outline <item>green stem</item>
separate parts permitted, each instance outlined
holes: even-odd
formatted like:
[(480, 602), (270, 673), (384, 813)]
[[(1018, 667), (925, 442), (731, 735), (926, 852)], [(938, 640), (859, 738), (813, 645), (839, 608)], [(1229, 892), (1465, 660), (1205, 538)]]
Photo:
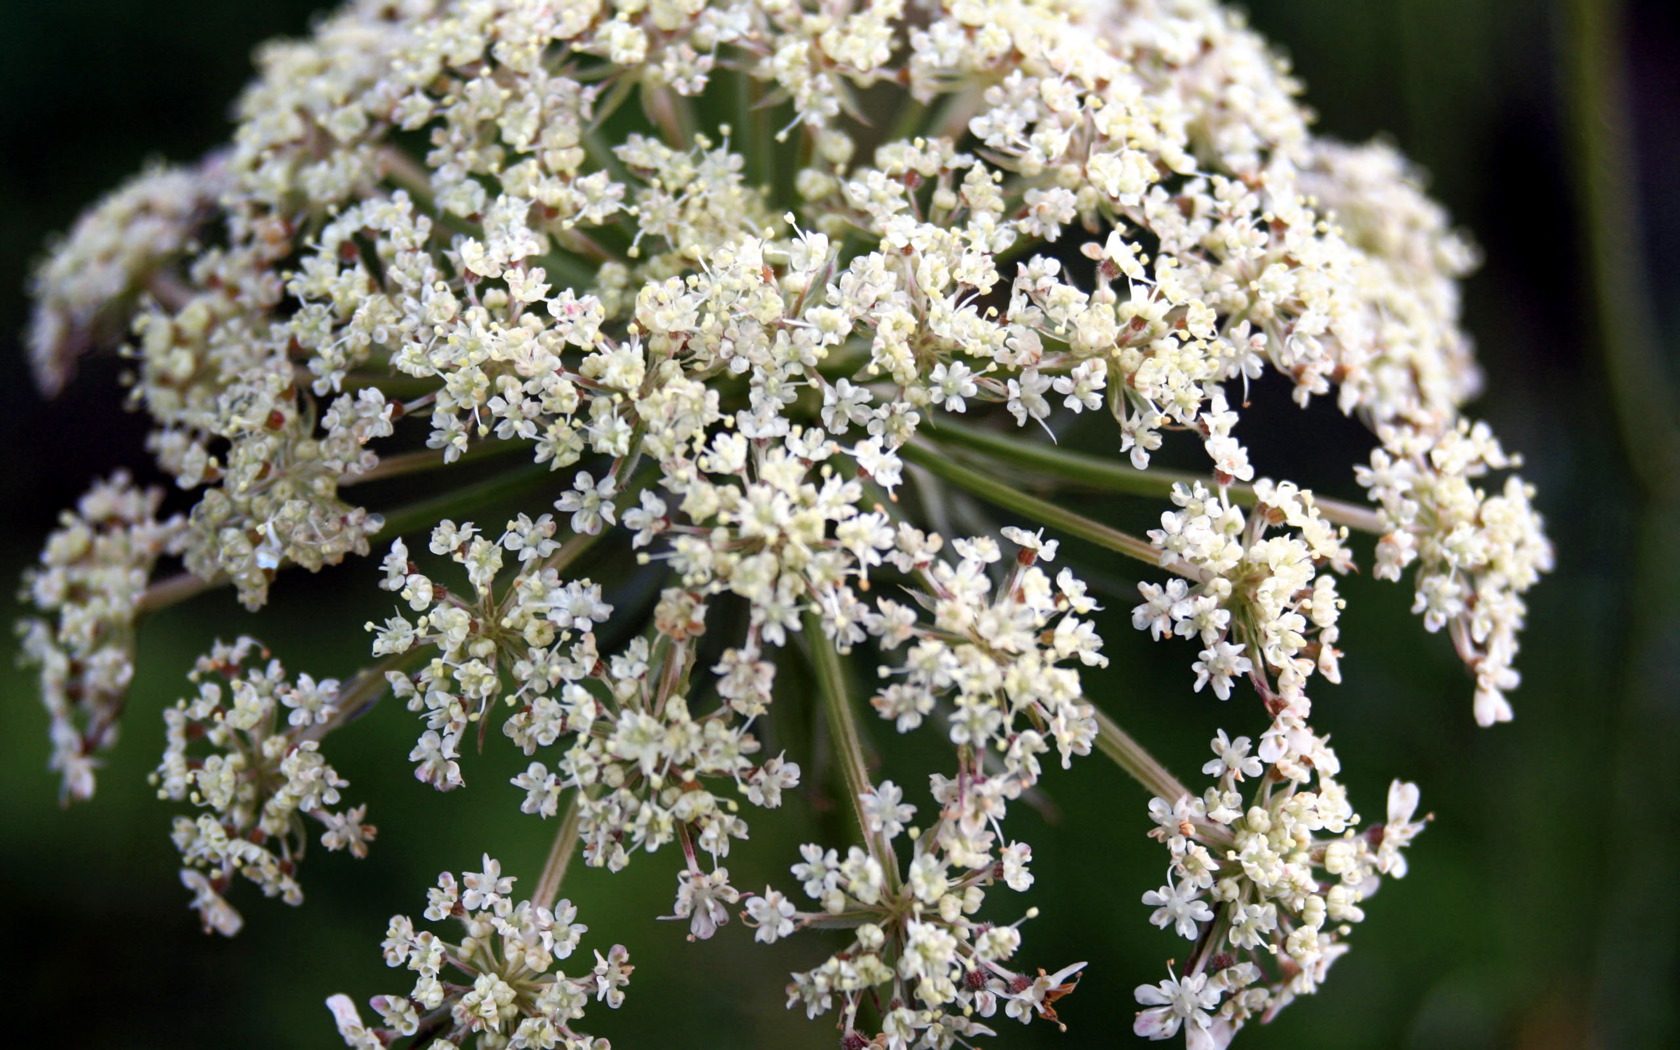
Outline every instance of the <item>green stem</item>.
[(594, 534), (575, 534), (568, 539), (548, 558), (542, 562), (539, 571), (551, 569), (561, 573), (605, 536), (605, 529), (603, 532)]
[(531, 899), (534, 905), (549, 909), (553, 908), (563, 877), (578, 843), (581, 819), (580, 789), (572, 793), (546, 858)]
[(660, 130), (665, 143), (675, 149), (687, 149), (692, 147), (696, 130), (692, 105), (686, 97), (679, 95), (667, 85), (656, 88), (644, 85), (641, 93), (644, 112)]
[(427, 169), (402, 149), (389, 145), (378, 153), (377, 162), (381, 175), (397, 187), (406, 190), (421, 212), (434, 221), (434, 237), (439, 227), (472, 236), (478, 236), (482, 231), (459, 216), (437, 206), (436, 192)]
[[(1094, 489), (1140, 495), (1169, 496), (1175, 484), (1193, 485), (1199, 481), (1213, 491), (1218, 485), (1211, 477), (1156, 468), (1142, 471), (1116, 461), (1028, 441), (941, 419), (925, 435), (940, 445), (964, 449), (1016, 467)], [(1314, 504), (1326, 520), (1364, 532), (1382, 536), (1389, 531), (1380, 515), (1371, 508), (1314, 494)], [(1252, 507), (1260, 501), (1252, 485), (1233, 483), (1226, 488), (1233, 502)]]
[(1157, 796), (1173, 803), (1191, 792), (1103, 711), (1092, 706), (1099, 729), (1096, 747), (1143, 787)]
[(436, 498), (397, 508), (384, 514), (385, 523), (380, 532), (389, 537), (404, 535), (424, 526), (432, 525), (446, 516), (468, 513), (537, 487), (538, 482), (551, 476), (551, 472), (545, 464), (530, 464), (473, 485), (462, 487)]
[[(1613, 738), (1603, 753), (1613, 815), (1605, 835), (1638, 834), (1645, 812), (1674, 812), (1679, 795), (1666, 771), (1680, 720), (1671, 685), (1680, 675), (1680, 652), (1673, 625), (1680, 623), (1680, 602), (1671, 583), (1680, 577), (1680, 416), (1674, 411), (1675, 375), (1663, 359), (1664, 340), (1654, 313), (1652, 277), (1643, 248), (1638, 184), (1637, 123), (1628, 81), (1632, 49), (1626, 37), (1629, 6), (1622, 0), (1570, 0), (1559, 40), (1567, 71), (1558, 88), (1574, 132), (1573, 164), (1585, 271), (1590, 275), (1598, 340), (1627, 468), (1644, 492), (1629, 500), (1637, 546), (1621, 594), (1631, 615), (1611, 665), (1619, 670), (1621, 703), (1605, 712), (1614, 718)], [(1676, 910), (1639, 906), (1659, 898), (1671, 881), (1673, 850), (1640, 851), (1609, 868), (1600, 905), (1596, 958), (1583, 1002), (1605, 1045), (1656, 1045), (1671, 1028), (1661, 1011), (1624, 1009), (1621, 1004), (1670, 1002), (1676, 967)]]
[(832, 642), (823, 632), (816, 614), (806, 612), (803, 618), (804, 633), (810, 650), (820, 698), (826, 714), (832, 744), (843, 773), (852, 808), (868, 852), (883, 866), (891, 892), (896, 892), (900, 885), (897, 861), (890, 844), (881, 832), (870, 832), (860, 796), (872, 790), (872, 782), (867, 770), (861, 740), (839, 656)]
[(340, 488), (440, 469), (471, 461), (483, 459), (518, 451), (529, 452), (533, 446), (530, 442), (497, 440), (475, 444), (450, 463), (445, 463), (442, 450), (428, 449), (383, 456), (371, 470), (359, 475), (345, 477), (338, 482)]
[[(398, 508), (385, 514), (385, 525), (380, 531), (386, 535), (402, 535), (425, 524), (434, 523), (446, 514), (471, 510), (533, 486), (535, 480), (550, 473), (544, 466), (523, 468), (435, 499)], [(181, 572), (148, 584), (135, 609), (136, 618), (156, 613), (228, 583), (227, 576), (220, 574), (207, 581), (190, 572)], [(386, 457), (373, 470), (361, 475), (340, 480), (340, 488), (443, 468), (442, 452), (425, 450)], [(457, 462), (490, 457), (513, 451), (528, 450), (530, 446), (516, 442), (498, 442), (490, 445), (476, 446), (458, 458)]]
[(1193, 566), (1177, 561), (1161, 566), (1158, 550), (1146, 541), (1024, 492), (1005, 482), (959, 463), (920, 439), (912, 439), (897, 450), (902, 458), (989, 502), (1022, 515), (1044, 526), (1200, 582), (1203, 577)]

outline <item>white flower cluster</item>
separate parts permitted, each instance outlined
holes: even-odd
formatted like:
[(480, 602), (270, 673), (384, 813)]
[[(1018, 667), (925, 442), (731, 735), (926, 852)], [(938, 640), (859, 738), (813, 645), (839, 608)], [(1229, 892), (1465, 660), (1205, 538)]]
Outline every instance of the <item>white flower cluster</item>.
[[(788, 1005), (802, 1004), (812, 1018), (839, 1005), (843, 1046), (862, 1048), (874, 1038), (860, 1031), (859, 1007), (868, 999), (891, 1005), (879, 1022), (882, 1046), (948, 1047), (971, 1037), (996, 1034), (973, 1017), (992, 1018), (1001, 1003), (1007, 1015), (1027, 1024), (1034, 1016), (1056, 1019), (1051, 1003), (1074, 987), (1065, 981), (1085, 963), (1033, 978), (1007, 966), (1021, 940), (1015, 927), (978, 919), (986, 889), (999, 880), (1018, 892), (1032, 885), (1029, 844), (1007, 840), (1001, 825), (1009, 803), (1040, 781), (1039, 756), (1056, 746), (1065, 766), (1072, 754), (1087, 754), (1098, 731), (1074, 669), (1057, 665), (1076, 659), (1088, 666), (1105, 662), (1089, 624), (1073, 614), (1094, 609), (1081, 584), (1064, 568), (1055, 582), (1035, 563), (1054, 559), (1058, 543), (1014, 527), (1003, 531), (1020, 549), (995, 584), (986, 570), (1003, 559), (998, 543), (988, 537), (955, 541), (958, 563), (938, 559), (939, 539), (902, 525), (887, 559), (926, 588), (910, 592), (933, 616), (920, 624), (913, 609), (883, 597), (864, 624), (886, 649), (911, 643), (902, 667), (881, 667), (881, 676), (898, 679), (871, 699), (878, 713), (908, 732), (947, 700), (948, 737), (959, 750), (956, 776), (931, 776), (939, 816), (928, 829), (908, 826), (916, 811), (890, 779), (859, 792), (855, 801), (867, 846), (849, 848), (843, 860), (836, 850), (808, 843), (792, 872), (821, 910), (804, 914), (774, 888), (750, 898), (745, 914), (760, 941), (772, 942), (804, 926), (855, 927), (855, 939), (814, 970), (793, 975)], [(908, 832), (913, 847), (904, 871), (893, 841)]]
[[(376, 654), (433, 653), (419, 672), (386, 671), (393, 693), (425, 717), (427, 726), (410, 755), (418, 778), (444, 791), (464, 785), (457, 759), (468, 729), (476, 723), (481, 738), (497, 708), (512, 708), (503, 731), (528, 756), (549, 749), (560, 752), (551, 765), (536, 760), (512, 782), (526, 791), (522, 811), (554, 817), (562, 791), (578, 788), (586, 863), (620, 870), (636, 847), (652, 852), (680, 836), (692, 859), (691, 838), (715, 858), (727, 856), (731, 839), (746, 838), (747, 826), (734, 805), (701, 785), (727, 779), (756, 806), (778, 807), (783, 790), (798, 785), (799, 766), (776, 755), (759, 765), (750, 758), (761, 749), (741, 718), (763, 710), (771, 669), (730, 650), (716, 672), (745, 682), (737, 687), (718, 685), (730, 701), (702, 714), (692, 714), (684, 688), (695, 667), (693, 637), (704, 630), (704, 606), (692, 591), (668, 588), (655, 613), (656, 641), (636, 636), (618, 653), (601, 655), (593, 629), (612, 615), (599, 587), (587, 580), (562, 580), (556, 565), (565, 548), (552, 539), (556, 524), (547, 513), (534, 521), (521, 514), (496, 541), (480, 535), (475, 525), (443, 521), (432, 532), (430, 550), (465, 566), (472, 590), (457, 594), (419, 572), (399, 539), (386, 559), (384, 585), (422, 614), (415, 622), (397, 614), (377, 628)], [(518, 573), (499, 592), (495, 587), (505, 554), (518, 557)]]
[[(803, 913), (774, 888), (750, 897), (744, 915), (759, 941), (770, 943), (805, 926), (839, 926), (855, 930), (851, 942), (815, 969), (794, 975), (788, 990), (788, 1006), (802, 1005), (811, 1018), (840, 1006), (841, 1047), (859, 1050), (867, 1046), (947, 1048), (995, 1032), (974, 1018), (993, 1018), (1001, 1005), (1006, 1015), (1026, 1024), (1036, 1016), (1057, 1022), (1053, 1001), (1072, 991), (1084, 962), (1034, 977), (1009, 967), (1021, 940), (1016, 924), (1000, 925), (977, 918), (989, 888), (999, 881), (1019, 892), (1031, 887), (1030, 846), (1012, 841), (994, 856), (971, 852), (976, 835), (990, 840), (1001, 815), (995, 784), (982, 777), (934, 778), (934, 798), (942, 804), (941, 816), (928, 831), (908, 828), (912, 856), (902, 872), (892, 842), (903, 834), (915, 810), (889, 780), (859, 796), (872, 848), (849, 847), (845, 857), (818, 844), (807, 844), (792, 872), (821, 910)], [(861, 1032), (860, 1006), (869, 1001), (885, 1004), (875, 1039)]]
[[(988, 795), (998, 817), (1006, 800), (1035, 785), (1041, 772), (1038, 756), (1055, 747), (1065, 769), (1073, 755), (1089, 754), (1098, 730), (1073, 663), (1086, 667), (1107, 666), (1091, 621), (1081, 618), (1097, 608), (1083, 584), (1065, 567), (1053, 578), (1037, 563), (1053, 561), (1060, 543), (1012, 526), (1001, 530), (1019, 549), (995, 584), (986, 569), (1004, 558), (998, 543), (987, 536), (958, 540), (951, 545), (961, 557), (955, 564), (937, 557), (941, 541), (904, 526), (894, 558), (898, 567), (916, 576), (924, 589), (908, 592), (932, 615), (928, 623), (919, 623), (913, 610), (889, 599), (878, 599), (882, 648), (908, 645), (902, 666), (881, 668), (881, 676), (896, 679), (870, 701), (901, 733), (918, 726), (942, 698), (950, 701), (948, 736), (964, 756), (966, 774), (993, 786), (977, 795), (963, 794), (966, 805)], [(988, 836), (962, 845), (955, 838), (943, 845), (977, 865), (990, 849)]]
[[(1485, 424), (1460, 423), (1431, 447), (1407, 432), (1385, 434), (1385, 447), (1373, 453), (1370, 467), (1358, 467), (1357, 478), (1379, 504), (1390, 531), (1379, 542), (1375, 573), (1381, 578), (1398, 579), (1405, 566), (1416, 562), (1414, 613), (1421, 613), (1430, 632), (1447, 627), (1458, 652), (1475, 676), (1474, 715), (1483, 727), (1512, 719), (1513, 712), (1505, 693), (1521, 682), (1513, 663), (1527, 607), (1520, 596), (1553, 566), (1553, 552), (1530, 502), (1534, 490), (1514, 476), (1493, 496), (1474, 486), (1473, 480), (1517, 462), (1504, 452)], [(1397, 446), (1406, 452), (1390, 454)]]
[(134, 627), (145, 598), (148, 580), (159, 558), (178, 550), (185, 524), (179, 515), (160, 522), (156, 516), (163, 498), (162, 491), (137, 489), (125, 473), (95, 485), (79, 502), (75, 512), (65, 511), (41, 553), (39, 565), (25, 573), (23, 597), (51, 619), (29, 618), (21, 624), (23, 658), (39, 666), (39, 688), (51, 720), (49, 732), (53, 747), (50, 767), (60, 773), (64, 799), (91, 799), (95, 789), (96, 753), (114, 744), (134, 667)]
[[(1250, 514), (1198, 484), (1173, 486), (1172, 500), (1181, 510), (1161, 514), (1162, 528), (1148, 532), (1163, 564), (1187, 576), (1163, 584), (1140, 583), (1144, 602), (1133, 609), (1132, 624), (1157, 639), (1173, 636), (1195, 638), (1203, 647), (1194, 665), (1197, 692), (1207, 685), (1222, 700), (1230, 697), (1233, 680), (1249, 677), (1276, 721), (1276, 731), (1302, 726), (1311, 709), (1304, 685), (1315, 670), (1332, 682), (1340, 682), (1337, 620), (1343, 605), (1332, 576), (1318, 570), (1323, 567), (1345, 572), (1352, 564), (1352, 553), (1342, 545), (1348, 531), (1325, 522), (1311, 496), (1288, 481), (1276, 484), (1264, 478), (1252, 488), (1258, 503)], [(1286, 526), (1292, 534), (1266, 537), (1268, 528)], [(1248, 654), (1260, 654), (1258, 667)]]
[[(204, 583), (230, 582), (253, 611), (287, 565), (319, 570), (391, 533), (382, 586), (406, 607), (370, 627), (379, 675), (425, 724), (408, 760), (438, 789), (461, 787), (462, 746), (496, 720), (527, 757), (521, 808), (576, 831), (587, 863), (618, 870), (635, 850), (682, 849), (674, 917), (710, 938), (743, 898), (721, 863), (748, 828), (724, 786), (767, 808), (800, 781), (796, 762), (761, 756), (752, 725), (787, 706), (786, 669), (807, 662), (865, 841), (846, 853), (809, 845), (799, 877), (822, 910), (803, 913), (774, 891), (744, 897), (760, 940), (835, 923), (857, 930), (853, 945), (795, 981), (792, 999), (816, 1014), (839, 1004), (847, 1041), (942, 1048), (982, 1030), (974, 1015), (1048, 1016), (1076, 966), (1034, 980), (1007, 968), (1016, 933), (975, 917), (991, 881), (1024, 889), (1027, 846), (1003, 833), (1005, 806), (1039, 784), (1041, 755), (1136, 754), (1087, 697), (1080, 672), (1106, 664), (1090, 598), (1038, 524), (1101, 539), (1178, 577), (1142, 585), (1137, 628), (1198, 642), (1195, 686), (1224, 699), (1246, 679), (1265, 701), (1264, 774), (1251, 806), (1189, 800), (1176, 872), (1157, 902), (1172, 925), (1253, 952), (1223, 925), (1238, 907), (1271, 908), (1289, 970), (1281, 985), (1212, 958), (1149, 1004), (1152, 1035), (1186, 1023), (1193, 1039), (1247, 1015), (1263, 989), (1273, 1009), (1332, 956), (1324, 908), (1354, 908), (1369, 857), (1311, 836), (1349, 826), (1332, 764), (1308, 720), (1311, 676), (1339, 681), (1339, 574), (1354, 566), (1348, 524), (1378, 533), (1375, 575), (1396, 580), (1409, 566), (1426, 627), (1445, 628), (1477, 676), (1476, 719), (1506, 719), (1524, 594), (1552, 556), (1521, 479), (1488, 496), (1479, 479), (1516, 464), (1460, 407), (1479, 388), (1454, 284), (1474, 255), (1387, 147), (1344, 147), (1312, 137), (1287, 69), (1241, 21), (1209, 0), (566, 0), (354, 0), (304, 40), (265, 48), (230, 151), (189, 171), (157, 174), (91, 215), (40, 269), (36, 359), (63, 363), (131, 314), (136, 403), (152, 416), (158, 465), (198, 500), (183, 522), (153, 525), (156, 502), (68, 521), (30, 586), (60, 627), (30, 627), (70, 793), (91, 792), (91, 752), (113, 736), (134, 614), (191, 590), (144, 582), (166, 550)], [(1020, 493), (1029, 529), (982, 525), (925, 470), (956, 416), (1034, 440), (1089, 412), (1112, 419), (1110, 451), (1140, 478), (1175, 433), (1206, 452), (1207, 478), (1179, 485), (1146, 542)], [(1268, 372), (1366, 422), (1378, 447), (1357, 473), (1379, 510), (1337, 509), (1291, 481), (1262, 479), (1237, 433), (1250, 385)], [(864, 770), (841, 659), (859, 650), (886, 665), (870, 704), (902, 733), (936, 717), (957, 751), (955, 776), (933, 778), (938, 811), (902, 869), (893, 845), (912, 817), (897, 786)], [(501, 982), (443, 1021), (497, 1043), (546, 1011), (491, 963)], [(638, 554), (635, 584), (575, 569), (595, 543)], [(448, 475), (428, 504), (391, 506), (383, 482), (422, 470)], [(462, 520), (488, 493), (528, 502), (499, 532)], [(168, 790), (211, 790), (223, 773), (165, 761)], [(1269, 851), (1252, 873), (1221, 852), (1240, 837)], [(264, 737), (311, 744), (335, 718)], [(122, 576), (114, 606), (85, 585), (102, 573)], [(442, 585), (415, 535), (468, 586)], [(158, 215), (158, 229), (121, 236), (134, 214)], [(1344, 880), (1341, 896), (1314, 888), (1318, 868)], [(1171, 776), (1127, 765), (1160, 795)], [(1018, 472), (1001, 452), (980, 482)], [(339, 1002), (346, 1038), (371, 1039)]]
[[(1133, 1031), (1153, 1039), (1171, 1038), (1183, 1027), (1192, 1049), (1224, 1047), (1249, 1018), (1267, 1020), (1297, 996), (1315, 993), (1333, 961), (1348, 949), (1341, 939), (1365, 916), (1360, 904), (1377, 890), (1381, 875), (1405, 876), (1407, 863), (1401, 851), (1424, 826), (1413, 819), (1419, 795), (1415, 785), (1395, 781), (1389, 789), (1387, 822), (1358, 833), (1359, 820), (1336, 777), (1340, 764), (1323, 739), (1304, 729), (1265, 737), (1254, 755), (1248, 737), (1229, 738), (1222, 729), (1210, 744), (1215, 756), (1202, 770), (1218, 780), (1199, 797), (1153, 798), (1148, 809), (1157, 826), (1150, 834), (1167, 845), (1171, 855), (1166, 884), (1143, 895), (1141, 902), (1154, 908), (1150, 921), (1193, 942), (1189, 961), (1159, 984), (1138, 986), (1135, 998), (1147, 1008), (1138, 1013)], [(1248, 799), (1239, 784), (1248, 783)]]
[(165, 713), (167, 747), (153, 778), (160, 798), (193, 803), (200, 815), (175, 817), (172, 837), (187, 866), (180, 875), (206, 928), (231, 937), (242, 927), (242, 917), (223, 897), (237, 873), (257, 884), (265, 894), (297, 906), (304, 898), (294, 872), (307, 851), (306, 815), (324, 826), (322, 846), (363, 857), (376, 829), (365, 822), (366, 806), (337, 809), (346, 782), (321, 755), (319, 738), (342, 713), (340, 683), (331, 679), (316, 681), (305, 673), (290, 681), (281, 664), (253, 639), (241, 636), (232, 646), (218, 642), (188, 676), (198, 687), (196, 696), (180, 700)]
[(446, 871), (428, 893), (426, 920), (458, 919), (464, 930), (459, 943), (448, 941), (428, 930), (418, 930), (409, 916), (393, 915), (382, 947), (387, 965), (416, 972), (414, 988), (407, 994), (375, 996), (370, 1002), (382, 1025), (366, 1028), (351, 998), (341, 994), (327, 999), (340, 1033), (351, 1050), (382, 1050), (396, 1038), (413, 1037), (412, 1045), (449, 1050), (469, 1046), (523, 1050), (610, 1050), (609, 1042), (574, 1030), (592, 998), (618, 1009), (632, 970), (625, 947), (615, 944), (604, 957), (596, 950), (594, 966), (575, 977), (550, 967), (573, 956), (588, 927), (576, 921), (577, 911), (568, 899), (551, 904), (510, 897), (515, 878), (502, 875), (500, 863), (485, 854), (481, 871), (463, 873), (459, 881)]

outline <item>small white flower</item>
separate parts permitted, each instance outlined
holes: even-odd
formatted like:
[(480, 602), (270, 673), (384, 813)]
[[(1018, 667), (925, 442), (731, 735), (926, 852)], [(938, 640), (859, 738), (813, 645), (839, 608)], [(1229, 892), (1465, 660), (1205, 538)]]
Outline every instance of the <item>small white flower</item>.
[(888, 780), (859, 795), (860, 810), (869, 831), (881, 833), (889, 840), (900, 834), (915, 812), (915, 807), (909, 804), (902, 803), (902, 791), (892, 781)]
[(1194, 688), (1198, 693), (1203, 686), (1211, 683), (1212, 690), (1220, 700), (1229, 699), (1232, 680), (1252, 671), (1253, 665), (1243, 653), (1244, 645), (1219, 640), (1211, 647), (1202, 651), (1199, 659), (1191, 666), (1198, 676)]
[(592, 535), (600, 532), (603, 524), (614, 524), (616, 520), (612, 498), (617, 490), (616, 480), (609, 474), (596, 483), (590, 473), (581, 471), (575, 477), (573, 489), (563, 494), (554, 504), (559, 511), (571, 514), (570, 526), (575, 533)]
[(1138, 583), (1139, 590), (1145, 601), (1133, 609), (1132, 620), (1134, 628), (1141, 630), (1149, 630), (1154, 639), (1159, 640), (1173, 635), (1175, 621), (1184, 615), (1187, 608), (1188, 583), (1181, 579), (1171, 579), (1164, 587), (1146, 581)]
[(1209, 986), (1207, 973), (1195, 973), (1181, 980), (1169, 972), (1169, 976), (1157, 985), (1140, 985), (1135, 990), (1136, 1002), (1149, 1008), (1138, 1013), (1134, 1025), (1134, 1033), (1154, 1040), (1168, 1039), (1177, 1033), (1182, 1025), (1189, 1024), (1194, 1036), (1205, 1033), (1212, 1023), (1209, 1013), (1218, 1004), (1219, 990)]
[(935, 366), (929, 377), (929, 383), (935, 398), (947, 412), (964, 413), (967, 407), (965, 399), (975, 397), (978, 392), (973, 371), (961, 361), (948, 363), (942, 362)]
[(1051, 387), (1051, 381), (1040, 374), (1036, 368), (1027, 368), (1018, 377), (1007, 380), (1007, 408), (1021, 426), (1030, 418), (1038, 421), (1048, 429), (1044, 422), (1050, 411), (1050, 406), (1044, 395)]
[(728, 884), (728, 869), (719, 868), (707, 874), (690, 869), (680, 870), (674, 917), (690, 919), (690, 939), (708, 940), (718, 929), (729, 921), (729, 905), (739, 900), (739, 892)]
[(1212, 922), (1213, 914), (1206, 902), (1201, 900), (1195, 889), (1182, 890), (1169, 879), (1167, 884), (1156, 890), (1144, 892), (1141, 903), (1157, 908), (1150, 916), (1151, 923), (1164, 928), (1172, 924), (1181, 936), (1194, 941), (1199, 931), (1198, 923)]
[(484, 869), (479, 872), (468, 872), (463, 875), (463, 892), (460, 899), (461, 905), (469, 911), (494, 911), (504, 904), (507, 894), (511, 892), (514, 878), (510, 876), (502, 876), (500, 862), (485, 854), (482, 859)]
[(1059, 540), (1044, 540), (1042, 529), (1031, 531), (1014, 526), (1006, 526), (1000, 530), (1004, 537), (1025, 551), (1032, 552), (1035, 558), (1048, 562), (1055, 560), (1059, 547)]
[(1257, 777), (1261, 775), (1263, 767), (1258, 758), (1248, 754), (1252, 743), (1248, 737), (1239, 737), (1233, 742), (1221, 728), (1209, 745), (1217, 757), (1203, 765), (1202, 771), (1206, 775), (1220, 777), (1228, 775), (1239, 781), (1247, 777)]
[(1380, 872), (1402, 878), (1407, 874), (1408, 866), (1403, 850), (1424, 827), (1426, 823), (1413, 821), (1420, 795), (1416, 784), (1396, 780), (1391, 783), (1387, 798), (1387, 820), (1382, 829), (1382, 837), (1377, 849), (1377, 867)]
[(632, 537), (632, 547), (639, 548), (648, 545), (656, 535), (668, 527), (668, 508), (664, 501), (651, 491), (644, 490), (639, 497), (639, 505), (624, 511), (623, 518), (624, 527), (635, 531)]
[(754, 940), (763, 943), (771, 943), (794, 932), (796, 910), (793, 904), (778, 891), (767, 887), (763, 896), (755, 896), (748, 900), (746, 910), (747, 921), (755, 927)]

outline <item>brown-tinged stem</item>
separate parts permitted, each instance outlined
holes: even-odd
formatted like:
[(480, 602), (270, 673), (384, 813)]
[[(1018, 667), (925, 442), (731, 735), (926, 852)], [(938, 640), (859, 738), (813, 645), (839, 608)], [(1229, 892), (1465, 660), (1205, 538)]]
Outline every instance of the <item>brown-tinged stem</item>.
[(534, 905), (549, 909), (553, 908), (563, 877), (578, 843), (581, 816), (579, 788), (572, 792), (539, 876), (531, 900)]
[(378, 167), (382, 174), (420, 199), (429, 206), (435, 195), (429, 172), (403, 150), (393, 146), (388, 146), (379, 150), (377, 158)]
[(1099, 708), (1092, 707), (1098, 728), (1097, 749), (1111, 759), (1136, 781), (1155, 796), (1173, 802), (1189, 794), (1189, 790), (1108, 715)]
[(428, 527), (447, 516), (468, 513), (537, 487), (553, 475), (545, 464), (528, 464), (469, 486), (464, 486), (433, 499), (397, 508), (383, 514), (385, 520), (379, 534), (389, 537), (401, 536), (423, 527)]
[(161, 611), (211, 589), (225, 585), (229, 581), (225, 575), (218, 574), (210, 580), (206, 580), (190, 572), (182, 572), (151, 583), (143, 593), (135, 609), (136, 618)]
[(417, 646), (407, 652), (390, 654), (373, 665), (358, 671), (340, 691), (337, 700), (337, 710), (326, 722), (309, 725), (301, 735), (301, 739), (321, 740), (329, 733), (364, 713), (388, 689), (387, 672), (400, 669), (421, 662), (422, 648)]

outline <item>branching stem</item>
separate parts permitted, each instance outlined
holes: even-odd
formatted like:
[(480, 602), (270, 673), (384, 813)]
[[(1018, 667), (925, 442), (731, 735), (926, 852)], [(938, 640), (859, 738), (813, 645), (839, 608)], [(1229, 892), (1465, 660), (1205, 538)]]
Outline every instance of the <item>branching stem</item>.
[(844, 776), (848, 795), (868, 852), (882, 865), (891, 891), (896, 892), (900, 885), (896, 855), (883, 833), (871, 831), (863, 807), (862, 796), (873, 788), (839, 655), (832, 642), (823, 632), (820, 621), (814, 614), (807, 612), (802, 623), (810, 651), (820, 699), (826, 715), (833, 749)]
[[(976, 427), (942, 420), (924, 433), (940, 446), (961, 449), (1011, 467), (1093, 489), (1142, 495), (1167, 497), (1175, 484), (1191, 485), (1199, 481), (1213, 491), (1218, 483), (1211, 477), (1156, 468), (1140, 471), (1120, 462), (996, 434)], [(1376, 536), (1389, 531), (1376, 509), (1314, 494), (1314, 503), (1325, 520)], [(1251, 484), (1233, 483), (1226, 487), (1233, 502), (1253, 507), (1259, 500)]]
[(485, 459), (514, 452), (530, 452), (532, 446), (530, 442), (497, 440), (475, 444), (451, 463), (445, 461), (442, 450), (427, 449), (385, 456), (370, 470), (358, 475), (346, 476), (339, 481), (340, 488), (369, 483), (451, 467), (471, 461)]
[(1200, 583), (1203, 577), (1193, 566), (1177, 561), (1161, 566), (1158, 551), (1145, 540), (1092, 520), (1060, 506), (1024, 492), (1006, 482), (954, 461), (942, 451), (919, 439), (913, 439), (898, 449), (901, 457), (986, 501), (1028, 517), (1031, 521), (1104, 548), (1168, 570)]
[(1097, 749), (1111, 759), (1144, 788), (1157, 797), (1173, 802), (1189, 794), (1189, 790), (1108, 715), (1099, 708), (1094, 708), (1094, 715), (1099, 727)]
[(580, 824), (580, 787), (571, 794), (535, 887), (531, 900), (534, 905), (549, 909), (553, 908), (565, 872), (578, 843)]
[(552, 473), (545, 464), (529, 464), (471, 485), (457, 488), (439, 497), (404, 506), (384, 513), (385, 523), (380, 532), (385, 537), (401, 536), (424, 526), (430, 526), (445, 517), (468, 513), (534, 488)]
[(406, 652), (390, 654), (375, 664), (356, 673), (338, 694), (335, 713), (325, 722), (312, 724), (301, 735), (303, 739), (321, 740), (331, 732), (365, 713), (388, 689), (387, 672), (413, 666), (421, 661), (423, 651), (417, 647)]
[(142, 594), (135, 611), (136, 618), (159, 612), (229, 582), (225, 576), (219, 574), (211, 580), (206, 580), (187, 570), (151, 583)]

